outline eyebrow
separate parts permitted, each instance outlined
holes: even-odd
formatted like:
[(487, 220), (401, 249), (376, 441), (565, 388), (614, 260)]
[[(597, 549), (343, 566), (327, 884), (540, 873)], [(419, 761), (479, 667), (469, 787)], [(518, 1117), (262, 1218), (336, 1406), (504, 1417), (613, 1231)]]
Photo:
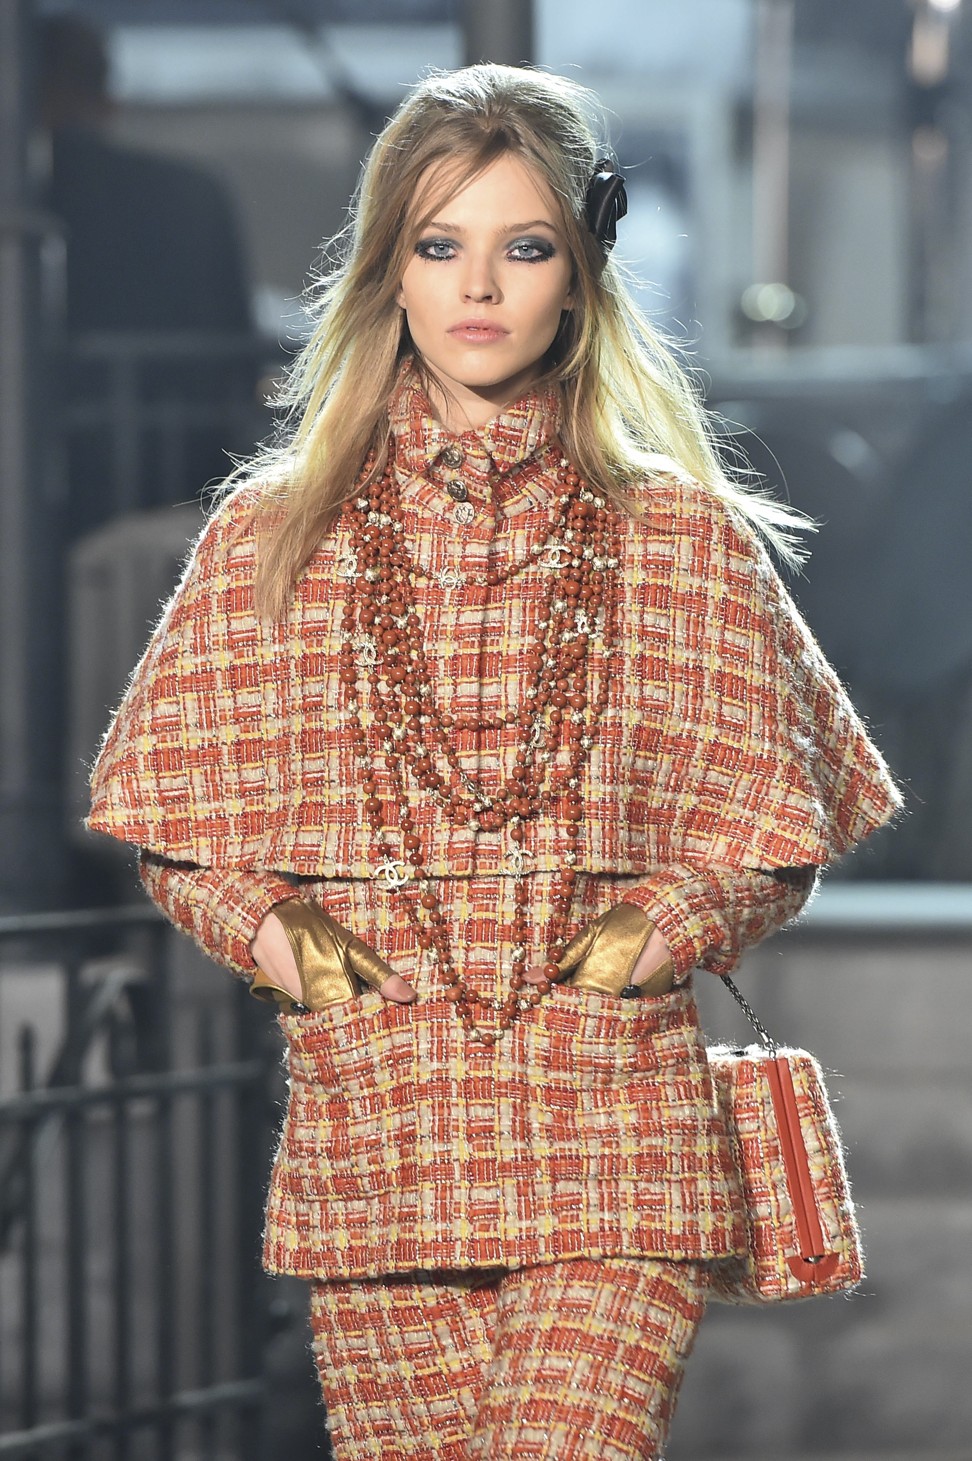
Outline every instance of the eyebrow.
[[(536, 227), (545, 227), (555, 232), (559, 231), (556, 224), (547, 219), (538, 219), (528, 222), (503, 225), (496, 230), (497, 235), (512, 233), (523, 232)], [(429, 229), (437, 229), (463, 235), (465, 231), (460, 225), (443, 220), (431, 220), (424, 226)]]

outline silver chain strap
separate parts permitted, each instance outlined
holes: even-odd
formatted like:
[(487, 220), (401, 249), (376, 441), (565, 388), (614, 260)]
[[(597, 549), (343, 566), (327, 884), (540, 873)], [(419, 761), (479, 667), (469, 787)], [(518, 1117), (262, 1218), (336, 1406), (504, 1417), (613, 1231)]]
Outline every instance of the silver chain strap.
[(763, 1043), (774, 1056), (779, 1048), (778, 1044), (768, 1032), (743, 994), (729, 976), (722, 976), (722, 981), (744, 1013)]

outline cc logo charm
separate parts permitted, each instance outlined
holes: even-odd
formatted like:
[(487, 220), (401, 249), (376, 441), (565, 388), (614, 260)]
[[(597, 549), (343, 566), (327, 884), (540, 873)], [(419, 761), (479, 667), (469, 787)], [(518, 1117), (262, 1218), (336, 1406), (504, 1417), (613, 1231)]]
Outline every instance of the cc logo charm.
[(549, 569), (561, 569), (569, 562), (572, 556), (572, 550), (564, 544), (549, 544), (543, 551), (538, 562), (541, 567)]
[(408, 880), (408, 875), (405, 863), (389, 858), (374, 869), (373, 876), (383, 878), (387, 889), (393, 890), (403, 886)]
[(524, 857), (535, 857), (534, 853), (519, 846), (515, 846), (504, 855), (506, 859), (510, 864), (510, 870), (514, 877), (522, 877), (524, 870)]

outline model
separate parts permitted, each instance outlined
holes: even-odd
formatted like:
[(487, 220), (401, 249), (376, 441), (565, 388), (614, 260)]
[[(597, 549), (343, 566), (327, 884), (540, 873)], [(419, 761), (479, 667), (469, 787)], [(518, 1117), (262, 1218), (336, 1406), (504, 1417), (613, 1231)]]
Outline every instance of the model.
[(823, 866), (893, 816), (900, 799), (887, 769), (773, 568), (763, 539), (792, 560), (795, 514), (725, 477), (689, 380), (631, 302), (612, 250), (625, 193), (588, 124), (591, 97), (574, 83), (535, 70), (482, 65), (423, 79), (382, 132), (364, 168), (349, 227), (316, 291), (316, 329), (289, 377), (285, 436), (229, 482), (111, 726), (94, 771), (91, 827), (137, 844), (147, 891), (204, 948), (276, 1004), (289, 1049), (290, 1099), (268, 1200), (265, 1265), (310, 1279), (315, 1348), (336, 1458), (657, 1457), (705, 1301), (708, 1271), (746, 1243), (734, 1172), (708, 1072), (690, 980), (695, 968), (726, 974), (746, 948), (798, 914)]

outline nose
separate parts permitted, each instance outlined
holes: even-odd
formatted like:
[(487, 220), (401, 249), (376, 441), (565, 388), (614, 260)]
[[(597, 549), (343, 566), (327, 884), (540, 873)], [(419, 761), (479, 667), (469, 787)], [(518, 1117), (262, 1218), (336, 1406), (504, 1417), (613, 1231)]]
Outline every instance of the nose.
[(501, 298), (501, 292), (491, 257), (488, 253), (470, 253), (466, 257), (461, 285), (464, 298), (479, 303), (486, 302), (499, 303)]

